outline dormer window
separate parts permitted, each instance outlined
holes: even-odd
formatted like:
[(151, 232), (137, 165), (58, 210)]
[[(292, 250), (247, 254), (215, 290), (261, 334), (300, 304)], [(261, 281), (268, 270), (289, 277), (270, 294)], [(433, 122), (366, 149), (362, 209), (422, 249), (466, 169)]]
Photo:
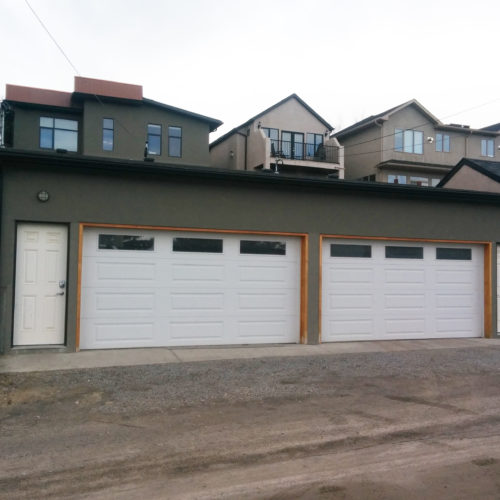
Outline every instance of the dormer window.
[(54, 150), (61, 149), (72, 152), (77, 152), (78, 146), (78, 122), (74, 120), (46, 117), (40, 117), (40, 148), (45, 149), (50, 149)]

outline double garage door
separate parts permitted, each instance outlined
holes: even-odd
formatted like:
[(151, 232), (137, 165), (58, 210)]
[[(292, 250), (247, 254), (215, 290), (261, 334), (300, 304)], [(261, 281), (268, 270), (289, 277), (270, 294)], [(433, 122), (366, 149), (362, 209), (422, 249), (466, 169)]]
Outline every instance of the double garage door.
[(83, 242), (80, 329), (80, 347), (84, 349), (132, 347), (281, 343), (295, 343), (300, 341), (300, 238), (273, 236), (99, 228), (85, 228)]
[(483, 335), (484, 326), (484, 286), (483, 247), (478, 245), (370, 240), (332, 239), (324, 238), (322, 248), (322, 341), (333, 341), (438, 338), (455, 337), (477, 337)]

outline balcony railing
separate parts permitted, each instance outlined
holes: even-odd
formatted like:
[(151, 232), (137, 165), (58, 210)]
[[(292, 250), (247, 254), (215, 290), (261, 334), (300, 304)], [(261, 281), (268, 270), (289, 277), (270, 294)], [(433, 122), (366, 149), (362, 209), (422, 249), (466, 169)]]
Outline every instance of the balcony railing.
[(271, 140), (271, 157), (279, 157), (285, 159), (304, 160), (309, 161), (335, 163), (339, 163), (339, 147), (335, 146), (316, 145), (308, 143), (275, 140)]

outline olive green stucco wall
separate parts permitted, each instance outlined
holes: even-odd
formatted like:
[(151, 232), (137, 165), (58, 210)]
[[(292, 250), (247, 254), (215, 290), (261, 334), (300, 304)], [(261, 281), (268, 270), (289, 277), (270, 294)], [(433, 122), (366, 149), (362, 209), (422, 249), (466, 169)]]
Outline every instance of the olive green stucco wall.
[[(433, 194), (429, 200), (424, 196), (407, 198), (398, 194), (412, 191), (394, 191), (394, 186), (342, 189), (342, 181), (318, 184), (268, 180), (264, 174), (247, 173), (213, 176), (198, 174), (162, 174), (126, 172), (114, 166), (115, 172), (86, 171), (72, 166), (51, 168), (39, 165), (6, 164), (1, 162), (3, 178), (3, 198), (1, 228), (0, 281), (2, 316), (0, 320), (1, 345), (6, 352), (11, 346), (16, 223), (22, 221), (63, 223), (69, 225), (69, 262), (67, 308), (67, 343), (69, 351), (74, 349), (76, 325), (78, 254), (78, 224), (82, 222), (241, 230), (309, 233), (308, 312), (308, 342), (318, 342), (319, 279), (319, 234), (330, 234), (463, 240), (500, 241), (500, 228), (491, 222), (500, 218), (500, 197), (495, 197), (490, 204), (468, 203), (461, 201), (440, 201)], [(47, 203), (37, 202), (36, 193), (42, 189), (49, 191), (50, 199)], [(493, 270), (497, 266), (494, 255)], [(492, 324), (496, 325), (495, 311)]]

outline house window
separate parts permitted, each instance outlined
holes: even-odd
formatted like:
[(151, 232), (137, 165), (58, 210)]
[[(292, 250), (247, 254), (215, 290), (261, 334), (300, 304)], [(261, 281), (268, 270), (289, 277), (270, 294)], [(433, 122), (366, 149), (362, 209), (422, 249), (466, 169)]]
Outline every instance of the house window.
[(268, 138), (270, 138), (271, 142), (271, 155), (274, 156), (279, 150), (279, 130), (274, 128), (272, 128), (262, 127), (261, 129)]
[(388, 176), (388, 183), (401, 184), (406, 184), (406, 175), (397, 175), (391, 174), (389, 175)]
[(104, 118), (103, 123), (102, 147), (104, 151), (113, 151), (114, 139), (114, 119)]
[(395, 151), (400, 151), (406, 153), (423, 154), (423, 131), (411, 130), (395, 129), (395, 138), (394, 147)]
[(482, 139), (481, 142), (481, 156), (494, 157), (494, 140), (492, 139)]
[(413, 185), (422, 186), (428, 186), (429, 184), (429, 180), (427, 177), (411, 176), (410, 179), (409, 184)]
[(155, 155), (161, 155), (161, 125), (148, 124), (147, 129), (147, 133), (148, 153)]
[(450, 136), (445, 134), (437, 133), (436, 136), (436, 152), (450, 152)]
[(170, 126), (168, 128), (168, 155), (171, 157), (181, 157), (182, 153), (182, 130), (180, 127)]
[(323, 135), (319, 134), (307, 133), (306, 138), (306, 155), (309, 157), (319, 156), (321, 152), (321, 147), (323, 144)]
[(45, 149), (62, 149), (73, 152), (76, 152), (78, 147), (78, 122), (75, 120), (62, 119), (46, 117), (40, 117), (40, 148)]

